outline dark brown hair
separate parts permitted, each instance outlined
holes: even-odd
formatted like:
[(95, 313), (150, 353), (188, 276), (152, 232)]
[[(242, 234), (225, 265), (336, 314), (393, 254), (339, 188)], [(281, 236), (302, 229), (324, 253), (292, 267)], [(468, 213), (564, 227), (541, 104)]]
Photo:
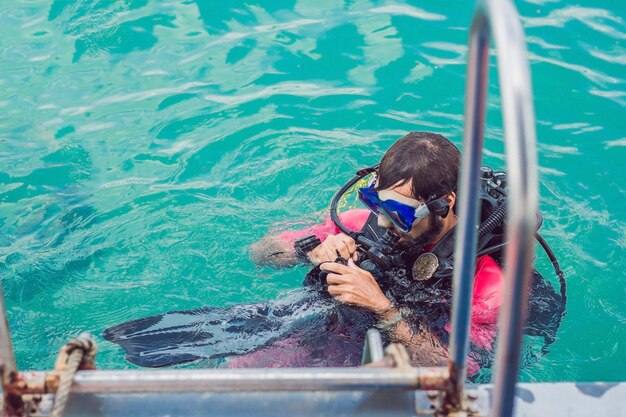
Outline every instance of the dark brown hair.
[(434, 197), (441, 197), (451, 192), (456, 192), (461, 153), (455, 145), (442, 135), (428, 132), (411, 132), (393, 144), (382, 158), (379, 169), (379, 182), (376, 188), (380, 190), (411, 182), (413, 196), (418, 200), (426, 201)]

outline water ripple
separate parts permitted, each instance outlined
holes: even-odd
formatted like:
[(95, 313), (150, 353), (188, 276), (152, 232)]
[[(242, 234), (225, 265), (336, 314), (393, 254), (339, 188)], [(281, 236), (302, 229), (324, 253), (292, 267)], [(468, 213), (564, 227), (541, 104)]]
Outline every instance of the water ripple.
[(568, 23), (574, 20), (579, 21), (594, 30), (617, 39), (626, 39), (626, 32), (625, 34), (607, 22), (612, 22), (622, 29), (625, 29), (623, 19), (606, 10), (597, 8), (588, 8), (575, 6), (571, 6), (551, 11), (546, 17), (527, 17), (523, 18), (524, 26), (528, 28), (539, 27), (563, 27)]
[(393, 5), (378, 7), (369, 10), (373, 13), (378, 13), (394, 15), (400, 15), (407, 16), (422, 20), (433, 21), (445, 21), (447, 16), (435, 13), (431, 13), (419, 8), (413, 6), (403, 5), (399, 5), (395, 4), (397, 5)]
[(533, 53), (529, 53), (529, 60), (531, 61), (548, 63), (557, 66), (576, 72), (582, 75), (594, 83), (604, 86), (607, 84), (618, 84), (623, 82), (623, 80), (592, 69), (582, 65), (567, 62), (552, 58), (543, 57)]
[(277, 95), (290, 95), (298, 97), (316, 97), (340, 95), (368, 95), (368, 90), (364, 88), (333, 88), (329, 87), (323, 88), (315, 83), (280, 83), (262, 89), (254, 93), (237, 95), (235, 94), (223, 95), (209, 94), (203, 96), (205, 100), (211, 101), (232, 106), (260, 99), (265, 99)]
[(589, 89), (589, 93), (593, 95), (610, 99), (623, 106), (626, 106), (626, 91), (613, 90), (609, 91), (601, 90), (594, 88)]
[(626, 137), (622, 138), (605, 142), (605, 147), (606, 149), (614, 147), (626, 147)]

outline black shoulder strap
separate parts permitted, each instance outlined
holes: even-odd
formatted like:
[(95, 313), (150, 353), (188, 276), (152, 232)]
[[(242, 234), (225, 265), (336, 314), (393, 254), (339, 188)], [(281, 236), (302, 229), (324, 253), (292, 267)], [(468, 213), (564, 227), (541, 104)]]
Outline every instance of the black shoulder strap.
[(360, 232), (368, 239), (377, 242), (385, 233), (387, 230), (378, 225), (378, 218), (376, 214), (370, 213), (369, 217)]
[(454, 227), (448, 231), (432, 249), (433, 250), (429, 251), (436, 255), (439, 259), (446, 258), (451, 258), (454, 253), (454, 247), (455, 243), (454, 236), (456, 226)]

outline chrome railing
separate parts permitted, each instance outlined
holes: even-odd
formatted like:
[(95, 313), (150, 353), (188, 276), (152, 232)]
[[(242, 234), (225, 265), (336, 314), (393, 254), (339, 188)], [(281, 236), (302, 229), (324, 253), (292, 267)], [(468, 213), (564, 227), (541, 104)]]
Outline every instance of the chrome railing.
[(459, 186), (460, 193), (458, 206), (461, 215), (456, 234), (454, 285), (449, 370), (452, 378), (448, 393), (450, 403), (460, 405), (463, 397), (463, 386), (467, 371), (466, 359), (468, 351), (471, 302), (476, 256), (477, 225), (479, 213), (479, 175), (483, 144), (488, 81), (489, 47), (490, 37), (494, 38), (497, 57), (506, 150), (509, 215), (505, 235), (509, 242), (505, 256), (505, 290), (500, 315), (495, 370), (495, 392), (492, 416), (511, 416), (519, 363), (522, 328), (525, 314), (534, 247), (534, 234), (538, 201), (538, 191), (534, 115), (529, 65), (524, 35), (517, 11), (510, 0), (486, 0), (479, 3), (472, 22), (469, 41), (469, 58), (467, 72), (462, 170)]
[(382, 360), (384, 356), (384, 349), (382, 339), (380, 332), (376, 329), (369, 329), (366, 334), (362, 357), (362, 365), (365, 365), (374, 362)]
[(2, 386), (5, 386), (10, 383), (17, 373), (16, 361), (15, 359), (8, 321), (7, 311), (1, 284), (0, 287), (0, 370), (2, 382)]

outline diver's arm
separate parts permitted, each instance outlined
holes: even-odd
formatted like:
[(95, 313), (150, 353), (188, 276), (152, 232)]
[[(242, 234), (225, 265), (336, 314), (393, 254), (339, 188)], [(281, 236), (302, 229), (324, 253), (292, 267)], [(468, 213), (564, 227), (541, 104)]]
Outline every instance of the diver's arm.
[(323, 262), (334, 262), (340, 256), (345, 259), (352, 258), (356, 250), (356, 242), (349, 236), (342, 233), (334, 235), (328, 235), (321, 244), (317, 246), (307, 254), (306, 260), (296, 255), (293, 242), (285, 241), (278, 236), (272, 236), (264, 238), (257, 242), (252, 244), (250, 248), (250, 258), (255, 264), (265, 266), (272, 266), (278, 268), (284, 268), (294, 266), (300, 263), (307, 262), (317, 265)]
[(441, 343), (425, 326), (419, 325), (417, 330), (402, 316), (401, 311), (394, 307), (388, 309), (379, 315), (379, 325), (382, 330), (386, 332), (391, 341), (403, 344), (407, 350), (411, 358), (411, 363), (416, 366), (442, 366), (446, 364), (447, 350)]
[(296, 257), (293, 246), (293, 242), (282, 239), (278, 236), (270, 236), (261, 239), (261, 240), (252, 244), (250, 248), (250, 258), (256, 265), (263, 266), (269, 266), (278, 268), (293, 267), (301, 261)]
[(328, 235), (323, 242), (308, 253), (306, 261), (295, 254), (294, 243), (282, 240), (277, 236), (267, 237), (255, 243), (251, 246), (250, 255), (252, 260), (255, 264), (264, 266), (283, 267), (291, 267), (304, 262), (309, 262), (315, 265), (325, 262), (334, 262), (340, 256), (347, 259), (351, 258), (356, 251), (356, 242), (350, 237), (342, 233), (334, 235)]
[[(338, 227), (333, 222), (329, 216), (324, 222), (304, 229), (284, 231), (276, 235), (267, 236), (250, 246), (250, 258), (256, 264), (262, 266), (272, 266), (277, 268), (292, 267), (304, 261), (297, 257), (294, 250), (294, 241), (307, 236), (314, 235), (327, 245), (323, 247), (319, 246), (310, 252), (309, 261), (315, 264), (327, 261), (335, 261), (338, 254), (347, 259), (356, 251), (356, 244), (352, 238), (342, 234)], [(342, 223), (351, 230), (362, 230), (369, 216), (369, 210), (359, 209), (351, 209), (339, 214)]]
[(444, 364), (448, 353), (439, 341), (425, 326), (421, 326), (416, 331), (402, 314), (400, 309), (391, 302), (382, 291), (371, 273), (359, 268), (351, 258), (346, 266), (336, 263), (325, 263), (320, 266), (322, 270), (330, 272), (327, 276), (328, 290), (329, 294), (339, 302), (358, 307), (371, 311), (379, 318), (379, 328), (387, 333), (391, 340), (405, 345), (410, 355), (413, 363), (420, 366), (435, 366)]

